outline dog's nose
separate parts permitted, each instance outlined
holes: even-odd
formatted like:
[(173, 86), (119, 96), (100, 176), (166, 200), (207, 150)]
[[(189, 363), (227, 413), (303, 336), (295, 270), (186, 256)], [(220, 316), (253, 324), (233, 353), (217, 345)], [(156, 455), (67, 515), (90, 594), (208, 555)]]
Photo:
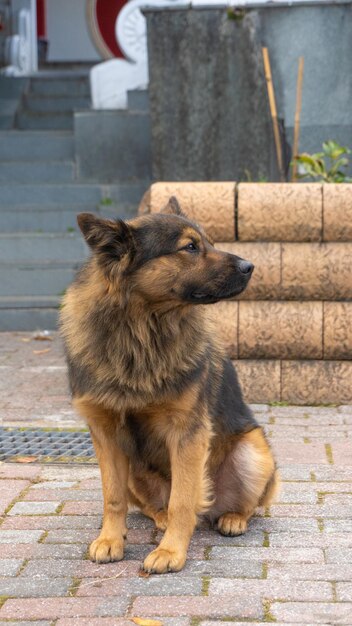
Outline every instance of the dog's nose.
[(244, 260), (242, 260), (239, 264), (239, 268), (240, 272), (244, 274), (249, 274), (253, 272), (254, 266), (251, 262)]

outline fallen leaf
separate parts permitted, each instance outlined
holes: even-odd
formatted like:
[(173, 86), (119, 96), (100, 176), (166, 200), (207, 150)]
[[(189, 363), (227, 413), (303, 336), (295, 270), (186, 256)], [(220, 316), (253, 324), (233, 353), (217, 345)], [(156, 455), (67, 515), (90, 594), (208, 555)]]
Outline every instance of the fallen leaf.
[(18, 457), (14, 460), (19, 463), (31, 463), (37, 461), (37, 458), (39, 457), (31, 456), (24, 456), (22, 457)]
[(46, 348), (48, 349), (40, 350), (33, 350), (33, 354), (37, 355), (41, 355), (47, 353), (51, 351), (51, 348)]
[(162, 622), (157, 620), (147, 619), (135, 617), (134, 617), (132, 618), (131, 618), (133, 622), (139, 626), (163, 626)]
[(38, 332), (33, 335), (32, 334), (32, 339), (40, 341), (52, 341), (53, 339), (52, 335), (51, 337), (50, 331), (41, 331), (43, 332)]

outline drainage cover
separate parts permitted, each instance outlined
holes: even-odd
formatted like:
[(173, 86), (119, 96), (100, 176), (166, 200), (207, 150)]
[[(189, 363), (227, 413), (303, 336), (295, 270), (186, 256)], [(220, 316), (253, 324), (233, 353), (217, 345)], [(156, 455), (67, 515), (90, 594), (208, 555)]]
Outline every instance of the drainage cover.
[(34, 461), (58, 463), (96, 463), (96, 459), (89, 431), (74, 431), (34, 429), (21, 429), (0, 427), (0, 461)]

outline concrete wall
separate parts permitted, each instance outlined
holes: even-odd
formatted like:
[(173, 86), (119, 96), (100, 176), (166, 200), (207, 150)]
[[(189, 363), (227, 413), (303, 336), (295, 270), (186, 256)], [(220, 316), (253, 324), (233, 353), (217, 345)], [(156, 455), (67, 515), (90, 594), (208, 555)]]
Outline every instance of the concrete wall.
[(352, 74), (351, 70), (352, 48), (352, 3), (324, 5), (316, 4), (301, 6), (267, 6), (244, 10), (237, 20), (229, 20), (225, 9), (159, 11), (151, 9), (147, 11), (153, 154), (153, 173), (155, 178), (163, 180), (241, 180), (276, 179), (271, 120), (269, 114), (261, 51), (262, 45), (269, 48), (279, 118), (283, 119), (288, 143), (292, 145), (296, 92), (297, 69), (299, 56), (304, 56), (305, 64), (302, 105), (300, 151), (319, 151), (324, 140), (333, 139), (352, 148)]

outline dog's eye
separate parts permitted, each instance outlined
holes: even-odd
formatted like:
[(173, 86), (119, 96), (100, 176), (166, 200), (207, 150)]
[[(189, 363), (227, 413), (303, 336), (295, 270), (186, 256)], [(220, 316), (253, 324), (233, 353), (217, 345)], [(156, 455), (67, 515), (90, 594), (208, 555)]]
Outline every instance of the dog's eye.
[(190, 243), (186, 245), (184, 249), (188, 251), (193, 252), (198, 250), (197, 246), (192, 242), (190, 242)]

